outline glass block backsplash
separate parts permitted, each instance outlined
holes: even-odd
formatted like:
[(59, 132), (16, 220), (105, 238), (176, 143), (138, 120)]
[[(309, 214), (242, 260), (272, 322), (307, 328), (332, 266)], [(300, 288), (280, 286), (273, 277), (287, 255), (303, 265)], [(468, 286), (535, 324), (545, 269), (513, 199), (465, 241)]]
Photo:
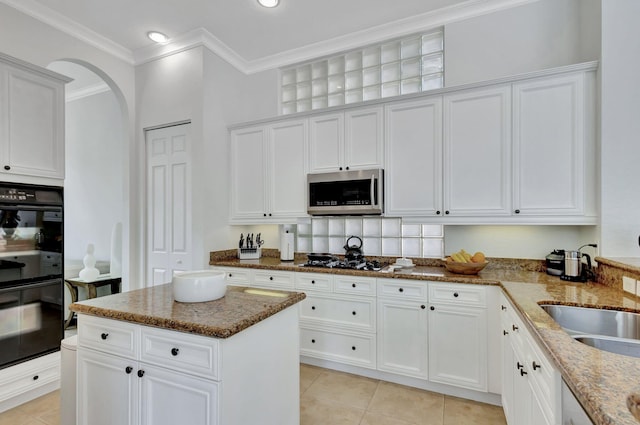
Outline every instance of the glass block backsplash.
[(339, 254), (344, 254), (344, 246), (348, 237), (354, 235), (360, 237), (363, 241), (363, 249), (365, 256), (397, 256), (419, 258), (443, 258), (444, 246), (443, 226), (411, 223), (404, 224), (400, 218), (365, 217), (314, 217), (307, 223), (297, 225), (297, 251)]

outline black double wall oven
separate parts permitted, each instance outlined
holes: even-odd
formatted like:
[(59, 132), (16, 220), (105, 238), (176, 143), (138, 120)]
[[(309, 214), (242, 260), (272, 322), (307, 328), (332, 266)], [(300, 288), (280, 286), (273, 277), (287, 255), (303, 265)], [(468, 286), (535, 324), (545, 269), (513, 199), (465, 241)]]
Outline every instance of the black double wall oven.
[(63, 288), (63, 190), (59, 187), (24, 185), (0, 182), (0, 369), (58, 350), (64, 333), (63, 326), (64, 293)]

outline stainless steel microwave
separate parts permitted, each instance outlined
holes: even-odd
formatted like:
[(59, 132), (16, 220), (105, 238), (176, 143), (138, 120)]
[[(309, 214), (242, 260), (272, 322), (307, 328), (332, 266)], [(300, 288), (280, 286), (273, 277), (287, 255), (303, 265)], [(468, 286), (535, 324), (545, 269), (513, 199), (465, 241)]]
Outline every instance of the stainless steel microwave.
[(308, 201), (307, 212), (311, 215), (381, 215), (383, 211), (383, 169), (370, 169), (368, 170), (356, 170), (316, 174), (308, 174), (307, 178), (308, 188)]

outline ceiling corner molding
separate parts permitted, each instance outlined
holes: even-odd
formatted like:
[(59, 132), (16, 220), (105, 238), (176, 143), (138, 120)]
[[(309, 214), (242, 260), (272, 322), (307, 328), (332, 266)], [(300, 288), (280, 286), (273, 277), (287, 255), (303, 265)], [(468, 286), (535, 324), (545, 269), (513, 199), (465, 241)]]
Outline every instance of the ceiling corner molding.
[(199, 46), (205, 47), (242, 72), (248, 74), (248, 63), (232, 49), (208, 31), (202, 28), (198, 28), (171, 39), (169, 43), (165, 44), (155, 44), (144, 48), (138, 49), (133, 52), (135, 66), (159, 59)]
[(133, 65), (133, 55), (130, 50), (101, 35), (53, 10), (32, 0), (0, 0), (3, 3), (25, 14), (88, 44), (122, 60)]
[(249, 74), (290, 65), (357, 48), (395, 38), (433, 29), (446, 24), (511, 8), (541, 0), (470, 0), (463, 3), (388, 23), (353, 33), (290, 50), (266, 57), (248, 61), (245, 73)]
[(102, 93), (111, 91), (111, 89), (104, 81), (99, 83), (88, 86), (75, 90), (66, 90), (65, 95), (65, 101), (70, 102), (82, 99), (84, 98)]

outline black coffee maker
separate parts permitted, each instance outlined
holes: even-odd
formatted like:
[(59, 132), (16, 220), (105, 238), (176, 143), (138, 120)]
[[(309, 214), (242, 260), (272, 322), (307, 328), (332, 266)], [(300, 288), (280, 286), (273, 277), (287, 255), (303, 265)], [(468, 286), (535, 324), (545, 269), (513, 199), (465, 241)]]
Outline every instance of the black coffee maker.
[[(547, 273), (553, 275), (559, 275), (562, 280), (577, 282), (585, 282), (588, 280), (594, 280), (595, 275), (592, 269), (591, 257), (587, 254), (582, 253), (580, 250), (586, 246), (596, 248), (598, 244), (586, 244), (575, 250), (555, 250), (546, 257), (547, 267)], [(586, 264), (581, 260), (586, 257)]]

